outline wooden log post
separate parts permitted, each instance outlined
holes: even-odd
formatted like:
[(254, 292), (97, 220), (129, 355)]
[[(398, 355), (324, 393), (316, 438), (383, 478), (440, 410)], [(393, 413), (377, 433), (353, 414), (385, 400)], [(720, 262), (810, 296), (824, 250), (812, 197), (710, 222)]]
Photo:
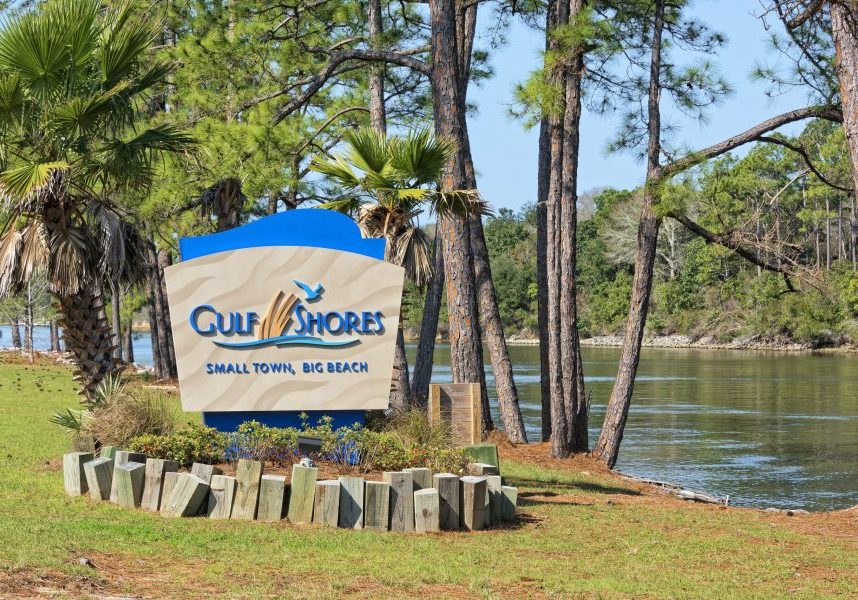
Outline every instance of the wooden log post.
[(330, 527), (337, 527), (339, 519), (339, 513), (341, 486), (339, 480), (327, 480), (316, 483), (313, 520), (314, 524)]
[(109, 458), (115, 460), (117, 449), (115, 446), (102, 446), (99, 452), (99, 457), (104, 458)]
[(421, 467), (416, 467), (414, 468), (409, 468), (403, 469), (403, 472), (410, 472), (412, 475), (414, 487), (414, 491), (425, 489), (433, 488), (433, 476), (431, 468)]
[(517, 488), (510, 486), (502, 486), (502, 520), (505, 522), (511, 522), (515, 521), (515, 514), (516, 510), (518, 493)]
[(166, 507), (161, 514), (166, 517), (192, 517), (198, 515), (200, 507), (208, 496), (210, 487), (205, 481), (198, 477), (189, 473), (182, 473), (176, 482), (166, 503)]
[[(204, 480), (211, 488), (211, 482), (214, 475), (222, 475), (223, 471), (219, 468), (215, 466), (202, 463), (193, 463), (190, 473)], [(199, 515), (204, 516), (207, 514), (208, 502), (207, 500), (202, 503)]]
[(414, 491), (414, 507), (415, 529), (418, 533), (436, 532), (440, 530), (440, 502), (438, 489), (430, 488)]
[(389, 526), (390, 486), (387, 482), (383, 482), (367, 481), (365, 485), (364, 512), (364, 528), (376, 531), (387, 531)]
[(307, 467), (299, 465), (293, 465), (292, 471), (291, 486), (288, 514), (289, 521), (294, 524), (311, 523), (313, 510), (315, 491), (318, 469), (314, 467)]
[(164, 479), (162, 489), (162, 498), (160, 506), (160, 512), (165, 512), (169, 499), (176, 484), (183, 473), (175, 472), (168, 472), (164, 474)]
[(165, 473), (177, 471), (179, 466), (178, 462), (170, 460), (148, 458), (146, 461), (145, 472), (145, 480), (143, 496), (141, 503), (141, 508), (152, 511), (159, 511), (162, 497), (164, 478)]
[(485, 477), (465, 476), (460, 479), (461, 485), (460, 489), (461, 493), (460, 497), (461, 515), (460, 523), (462, 528), (468, 530), (480, 530), (484, 528), (485, 524), (485, 518), (487, 482)]
[(116, 468), (128, 462), (136, 462), (145, 464), (146, 460), (145, 454), (121, 450), (115, 450), (114, 463)]
[(137, 462), (128, 462), (114, 468), (113, 478), (111, 492), (112, 497), (114, 489), (116, 493), (115, 503), (126, 508), (135, 508), (141, 505), (144, 488), (146, 464)]
[(339, 507), (338, 526), (342, 528), (361, 529), (364, 527), (364, 491), (365, 483), (363, 478), (357, 477), (342, 476), (338, 479), (341, 488), (339, 495)]
[(256, 515), (263, 467), (262, 462), (245, 459), (239, 459), (236, 469), (236, 478), (237, 486), (230, 519), (251, 520), (255, 519)]
[(66, 494), (73, 496), (80, 496), (86, 494), (89, 489), (84, 468), (85, 464), (93, 460), (93, 453), (89, 452), (72, 452), (63, 455), (63, 465), (64, 487)]
[(286, 480), (285, 476), (271, 475), (263, 475), (261, 479), (257, 516), (257, 520), (264, 521), (278, 521), (282, 519), (284, 514), (285, 499), (287, 493)]
[(389, 504), (390, 522), (390, 531), (410, 532), (414, 530), (413, 479), (411, 473), (403, 472), (383, 472), (384, 481), (390, 485), (390, 500)]
[(486, 463), (472, 463), (470, 466), (470, 470), (473, 475), (478, 476), (499, 475), (498, 470), (496, 466)]
[(502, 481), (500, 475), (491, 475), (486, 477), (487, 483), (487, 493), (489, 501), (487, 524), (488, 526), (495, 525), (499, 525), (503, 520), (503, 504)]
[(101, 457), (85, 463), (84, 468), (86, 480), (91, 498), (95, 500), (109, 500), (110, 496), (114, 465), (113, 458)]
[(440, 528), (443, 530), (458, 530), (460, 526), (460, 482), (457, 475), (450, 473), (435, 474), (433, 478), (434, 487), (439, 491), (440, 517)]
[(207, 513), (210, 519), (228, 519), (231, 517), (236, 490), (236, 478), (223, 475), (213, 475), (211, 482), (207, 506)]

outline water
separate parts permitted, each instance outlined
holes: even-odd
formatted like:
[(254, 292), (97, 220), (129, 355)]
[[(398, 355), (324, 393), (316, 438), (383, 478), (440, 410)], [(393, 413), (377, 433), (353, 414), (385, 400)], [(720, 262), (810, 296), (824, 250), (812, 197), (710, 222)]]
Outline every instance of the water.
[[(734, 351), (645, 349), (617, 468), (623, 472), (678, 483), (690, 489), (731, 497), (731, 503), (744, 506), (798, 508), (813, 510), (840, 509), (858, 504), (858, 368), (858, 356), (797, 354)], [(591, 445), (595, 441), (615, 374), (619, 348), (584, 348), (584, 364), (587, 387), (593, 398), (590, 435)], [(538, 440), (540, 421), (538, 348), (530, 346), (509, 347), (529, 438)], [(436, 349), (434, 381), (450, 381), (449, 348), (442, 345)], [(140, 332), (134, 339), (135, 361), (142, 365), (151, 365), (150, 335)], [(37, 327), (34, 335), (36, 349), (49, 348), (48, 328)], [(0, 347), (10, 343), (9, 327), (1, 327)], [(490, 395), (494, 395), (493, 380), (489, 380)]]

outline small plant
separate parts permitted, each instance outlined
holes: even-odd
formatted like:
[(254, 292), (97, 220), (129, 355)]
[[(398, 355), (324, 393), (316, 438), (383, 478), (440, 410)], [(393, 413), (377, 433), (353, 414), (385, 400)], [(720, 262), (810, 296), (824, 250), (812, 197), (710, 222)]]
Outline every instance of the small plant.
[(130, 450), (143, 453), (150, 457), (174, 460), (185, 466), (189, 466), (195, 462), (210, 464), (218, 464), (225, 461), (229, 439), (228, 435), (213, 428), (206, 427), (196, 423), (189, 423), (180, 429), (167, 435), (149, 434), (140, 435), (132, 439), (127, 445)]
[(178, 415), (174, 400), (163, 392), (139, 387), (129, 387), (115, 379), (108, 379), (99, 389), (100, 400), (91, 412), (92, 418), (86, 421), (85, 432), (105, 444), (124, 446), (132, 439), (145, 434), (158, 435), (167, 435), (173, 432), (178, 421)]
[(84, 411), (72, 411), (70, 408), (63, 411), (56, 411), (49, 419), (50, 422), (66, 430), (71, 436), (80, 436), (83, 431), (85, 415), (89, 414)]

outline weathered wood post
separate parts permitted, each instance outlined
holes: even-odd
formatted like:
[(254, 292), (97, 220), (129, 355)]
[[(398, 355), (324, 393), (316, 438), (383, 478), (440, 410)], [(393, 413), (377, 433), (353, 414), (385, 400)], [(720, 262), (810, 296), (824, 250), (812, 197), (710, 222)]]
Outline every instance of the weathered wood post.
[[(214, 475), (222, 475), (223, 471), (219, 468), (215, 466), (202, 463), (193, 463), (190, 473), (198, 477), (207, 483), (211, 487), (211, 482)], [(207, 513), (208, 503), (207, 499), (201, 504), (199, 515), (204, 517)]]
[(486, 477), (487, 483), (487, 492), (489, 499), (489, 505), (487, 525), (497, 525), (501, 523), (503, 519), (503, 504), (502, 481), (500, 475), (491, 475)]
[(116, 467), (129, 462), (146, 463), (146, 454), (121, 450), (115, 450), (114, 463)]
[(223, 475), (213, 475), (210, 486), (207, 508), (207, 513), (210, 519), (229, 519), (231, 516), (236, 489), (236, 478)]
[(378, 531), (387, 531), (389, 526), (390, 486), (387, 482), (383, 482), (367, 481), (365, 485), (364, 518), (364, 525), (366, 529)]
[(440, 516), (440, 503), (438, 490), (431, 488), (414, 491), (414, 507), (415, 529), (418, 533), (435, 532), (440, 530), (439, 520)]
[(164, 479), (162, 489), (162, 498), (160, 506), (160, 512), (164, 513), (166, 510), (168, 502), (172, 494), (172, 492), (183, 473), (175, 472), (168, 472), (164, 474)]
[(109, 458), (115, 460), (117, 449), (115, 446), (102, 446), (99, 452), (99, 457), (104, 458)]
[(314, 467), (307, 467), (295, 464), (292, 469), (291, 488), (289, 503), (288, 516), (290, 523), (311, 523), (312, 517), (315, 491), (318, 469)]
[(178, 462), (170, 460), (148, 458), (146, 461), (144, 490), (141, 503), (141, 507), (147, 510), (154, 511), (159, 511), (162, 499), (164, 477), (165, 473), (177, 471), (179, 466)]
[(478, 463), (472, 463), (471, 468), (471, 472), (476, 476), (480, 476), (497, 475), (499, 472), (496, 466), (486, 463)]
[(79, 496), (85, 494), (89, 489), (84, 468), (85, 464), (93, 460), (93, 453), (89, 452), (72, 452), (63, 455), (64, 488), (67, 495), (73, 496)]
[(461, 495), (460, 499), (461, 513), (461, 518), (460, 522), (462, 527), (467, 530), (479, 530), (484, 528), (485, 524), (485, 519), (487, 484), (485, 477), (465, 476), (460, 479), (461, 483)]
[(423, 467), (416, 467), (414, 468), (409, 468), (403, 469), (403, 472), (408, 472), (412, 474), (413, 482), (415, 491), (423, 489), (433, 488), (433, 475), (431, 469)]
[(192, 517), (198, 515), (200, 507), (207, 497), (209, 492), (209, 485), (202, 479), (189, 473), (182, 473), (175, 483), (170, 496), (166, 503), (166, 509), (161, 512), (164, 517)]
[(330, 527), (337, 527), (339, 516), (339, 506), (341, 485), (339, 481), (335, 480), (327, 480), (316, 483), (313, 523)]
[(517, 488), (510, 486), (502, 486), (502, 517), (503, 521), (508, 522), (514, 521), (518, 495)]
[(458, 530), (460, 526), (460, 482), (457, 475), (450, 473), (435, 474), (433, 479), (434, 487), (439, 491), (440, 514), (440, 528), (443, 530)]
[(146, 464), (131, 461), (114, 468), (111, 497), (115, 489), (115, 503), (126, 508), (135, 508), (140, 506), (142, 499), (144, 488)]
[(285, 476), (272, 475), (263, 475), (261, 479), (259, 499), (257, 514), (257, 519), (261, 521), (277, 521), (283, 518), (286, 493), (286, 480)]
[(338, 526), (342, 528), (362, 529), (364, 525), (364, 479), (360, 477), (341, 476), (338, 480), (341, 488), (339, 495), (339, 509)]
[(230, 519), (253, 520), (256, 516), (263, 466), (260, 461), (239, 459), (236, 469), (236, 478), (237, 486)]
[(91, 498), (95, 500), (109, 500), (110, 496), (114, 466), (113, 458), (101, 457), (85, 463), (84, 468), (87, 484)]
[(414, 512), (413, 481), (412, 474), (407, 472), (383, 472), (384, 481), (390, 485), (390, 500), (389, 504), (390, 520), (390, 531), (410, 532), (414, 530)]

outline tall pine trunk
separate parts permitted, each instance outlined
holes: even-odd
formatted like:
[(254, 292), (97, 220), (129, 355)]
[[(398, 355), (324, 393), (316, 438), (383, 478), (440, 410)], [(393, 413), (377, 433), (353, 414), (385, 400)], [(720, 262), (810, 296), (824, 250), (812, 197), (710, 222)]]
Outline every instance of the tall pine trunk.
[(177, 365), (173, 340), (172, 329), (164, 269), (172, 264), (172, 257), (169, 251), (163, 248), (158, 251), (157, 258), (157, 272), (160, 284), (162, 308), (161, 311), (163, 325), (165, 329), (167, 364), (169, 377), (173, 378), (177, 378)]
[(602, 430), (593, 452), (594, 456), (612, 468), (616, 463), (631, 402), (653, 282), (658, 234), (661, 220), (653, 210), (657, 201), (661, 182), (660, 155), (660, 96), (661, 42), (664, 25), (664, 0), (656, 0), (651, 52), (650, 73), (648, 91), (648, 118), (647, 171), (643, 205), (636, 242), (635, 271), (628, 320), (621, 357), (615, 382), (607, 408)]
[(49, 322), (50, 346), (50, 350), (53, 352), (60, 352), (59, 334), (58, 327), (55, 319), (51, 319)]
[(163, 379), (172, 377), (171, 365), (170, 346), (168, 335), (168, 325), (164, 314), (166, 303), (163, 293), (161, 271), (156, 250), (154, 244), (150, 242), (148, 250), (149, 268), (148, 286), (151, 297), (151, 307), (156, 327), (153, 336), (157, 336), (158, 358), (156, 369), (156, 376)]
[[(479, 383), (485, 385), (484, 369), (477, 304), (477, 292), (470, 243), (469, 223), (466, 217), (450, 214), (438, 220), (442, 244), (450, 335), (452, 381), (459, 383)], [(457, 151), (442, 179), (442, 191), (450, 192), (467, 188), (467, 178), (465, 170), (466, 158), (470, 153), (465, 116), (466, 109), (459, 76), (459, 55), (457, 46), (456, 9), (454, 0), (430, 0), (429, 6), (431, 27), (433, 108), (436, 135), (450, 138), (457, 143)], [(483, 429), (487, 428), (488, 415), (483, 414)]]
[(835, 50), (835, 65), (839, 83), (843, 121), (843, 127), (847, 143), (853, 180), (852, 209), (849, 222), (851, 253), (853, 268), (856, 268), (856, 248), (858, 248), (858, 178), (858, 11), (853, 3), (849, 5), (839, 2), (830, 2), (831, 26)]
[(11, 319), (10, 324), (12, 347), (19, 350), (22, 348), (22, 344), (20, 328), (20, 318), (16, 313)]
[(111, 322), (112, 332), (114, 337), (115, 357), (117, 361), (122, 361), (122, 349), (121, 345), (122, 341), (121, 322), (121, 295), (118, 283), (114, 280), (110, 280), (109, 283), (111, 295)]
[(135, 359), (134, 357), (133, 342), (133, 319), (129, 316), (126, 326), (124, 338), (124, 359), (127, 364), (133, 364)]
[(431, 378), (440, 309), (444, 290), (444, 273), (443, 254), (439, 240), (440, 233), (437, 226), (432, 245), (433, 259), (433, 276), (426, 289), (421, 325), (411, 385), (414, 400), (421, 406), (425, 406), (428, 399), (428, 391)]

